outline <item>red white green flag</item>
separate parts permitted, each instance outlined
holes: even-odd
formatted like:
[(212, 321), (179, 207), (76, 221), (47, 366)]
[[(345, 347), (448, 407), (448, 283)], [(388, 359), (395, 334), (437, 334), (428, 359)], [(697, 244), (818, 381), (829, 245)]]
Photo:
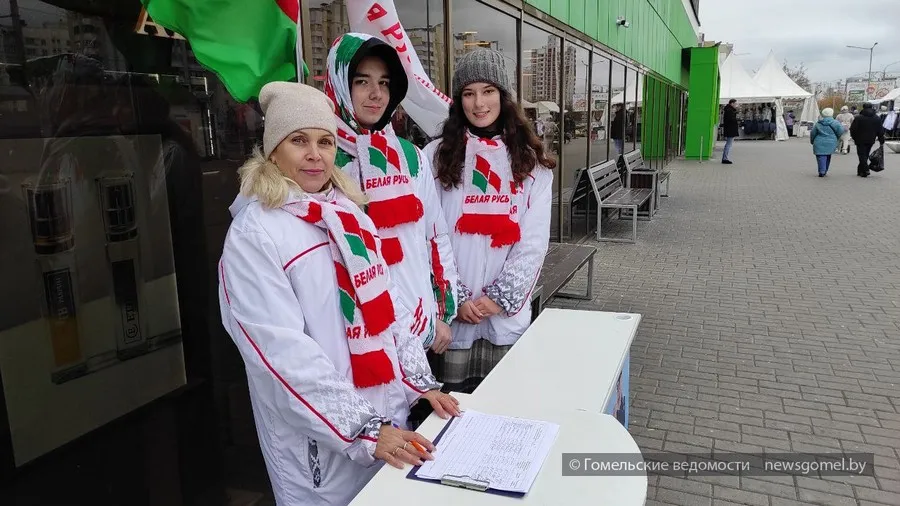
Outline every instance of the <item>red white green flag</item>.
[(261, 86), (272, 81), (297, 81), (299, 66), (305, 74), (309, 72), (302, 60), (299, 12), (299, 0), (141, 0), (154, 22), (183, 36), (188, 40), (197, 59), (201, 64), (217, 74), (232, 96), (242, 102), (257, 97)]

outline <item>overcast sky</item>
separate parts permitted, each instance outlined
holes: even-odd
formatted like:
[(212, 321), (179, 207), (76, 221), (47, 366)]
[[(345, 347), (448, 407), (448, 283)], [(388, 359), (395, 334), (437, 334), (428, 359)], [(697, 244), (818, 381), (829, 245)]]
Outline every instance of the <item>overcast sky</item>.
[[(747, 70), (751, 73), (762, 64), (770, 50), (774, 50), (779, 63), (786, 59), (792, 67), (801, 61), (807, 66), (810, 79), (815, 82), (841, 79), (854, 75), (865, 76), (869, 62), (869, 51), (846, 48), (847, 45), (870, 47), (876, 40), (872, 70), (880, 75), (885, 66), (900, 60), (900, 19), (898, 15), (898, 0), (701, 0), (700, 7), (701, 31), (707, 35), (705, 39), (733, 43)], [(900, 74), (900, 62), (888, 68), (888, 73), (895, 72)]]

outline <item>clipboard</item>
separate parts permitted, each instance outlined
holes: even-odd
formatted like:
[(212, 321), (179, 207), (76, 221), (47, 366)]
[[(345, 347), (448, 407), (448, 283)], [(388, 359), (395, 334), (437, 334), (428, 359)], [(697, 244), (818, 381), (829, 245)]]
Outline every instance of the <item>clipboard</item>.
[[(519, 498), (524, 497), (526, 493), (520, 492), (501, 490), (490, 488), (490, 484), (488, 481), (475, 479), (468, 476), (456, 476), (446, 475), (439, 480), (419, 477), (415, 475), (421, 466), (414, 466), (407, 475), (407, 479), (445, 485), (498, 495)], [(452, 424), (457, 417), (452, 417), (434, 439), (432, 443), (436, 445)]]

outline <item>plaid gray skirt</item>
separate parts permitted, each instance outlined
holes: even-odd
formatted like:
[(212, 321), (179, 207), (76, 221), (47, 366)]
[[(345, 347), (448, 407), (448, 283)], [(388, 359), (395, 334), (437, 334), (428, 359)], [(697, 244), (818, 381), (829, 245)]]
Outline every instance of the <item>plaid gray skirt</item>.
[(512, 345), (498, 346), (485, 339), (478, 339), (469, 349), (447, 350), (441, 355), (429, 354), (429, 360), (433, 372), (438, 380), (444, 384), (443, 391), (453, 391), (471, 393), (506, 354), (511, 349)]

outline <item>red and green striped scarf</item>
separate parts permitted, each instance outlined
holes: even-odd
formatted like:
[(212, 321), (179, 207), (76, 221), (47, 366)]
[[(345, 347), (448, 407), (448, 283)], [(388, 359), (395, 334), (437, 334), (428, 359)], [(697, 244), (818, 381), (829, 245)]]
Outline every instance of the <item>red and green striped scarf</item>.
[(337, 281), (340, 305), (345, 322), (345, 331), (349, 346), (351, 367), (354, 385), (360, 389), (388, 383), (395, 378), (393, 366), (383, 347), (385, 335), (395, 320), (394, 306), (388, 288), (387, 268), (377, 247), (375, 231), (368, 225), (358, 209), (342, 206), (334, 200), (319, 200), (315, 196), (307, 195), (300, 201), (286, 204), (283, 209), (301, 219), (327, 231)]
[[(335, 164), (347, 171), (349, 164), (357, 164), (360, 175), (359, 183), (369, 200), (366, 212), (378, 229), (391, 228), (402, 224), (418, 222), (424, 215), (423, 204), (414, 193), (413, 178), (419, 174), (419, 155), (414, 145), (396, 136), (390, 124), (380, 131), (371, 132), (360, 127), (356, 119), (350, 92), (349, 64), (359, 49), (371, 36), (366, 34), (348, 33), (336, 39), (329, 52), (327, 66), (326, 94), (334, 104), (338, 130), (338, 141), (339, 153)], [(398, 238), (392, 237), (383, 240), (383, 253), (386, 261), (390, 266), (403, 260), (403, 252)]]
[(461, 233), (484, 235), (491, 236), (491, 247), (501, 247), (517, 243), (521, 236), (518, 220), (518, 210), (512, 199), (519, 189), (515, 183), (507, 149), (499, 136), (492, 139), (481, 138), (467, 132), (467, 140), (463, 176), (463, 199), (462, 214), (456, 224), (456, 230)]

